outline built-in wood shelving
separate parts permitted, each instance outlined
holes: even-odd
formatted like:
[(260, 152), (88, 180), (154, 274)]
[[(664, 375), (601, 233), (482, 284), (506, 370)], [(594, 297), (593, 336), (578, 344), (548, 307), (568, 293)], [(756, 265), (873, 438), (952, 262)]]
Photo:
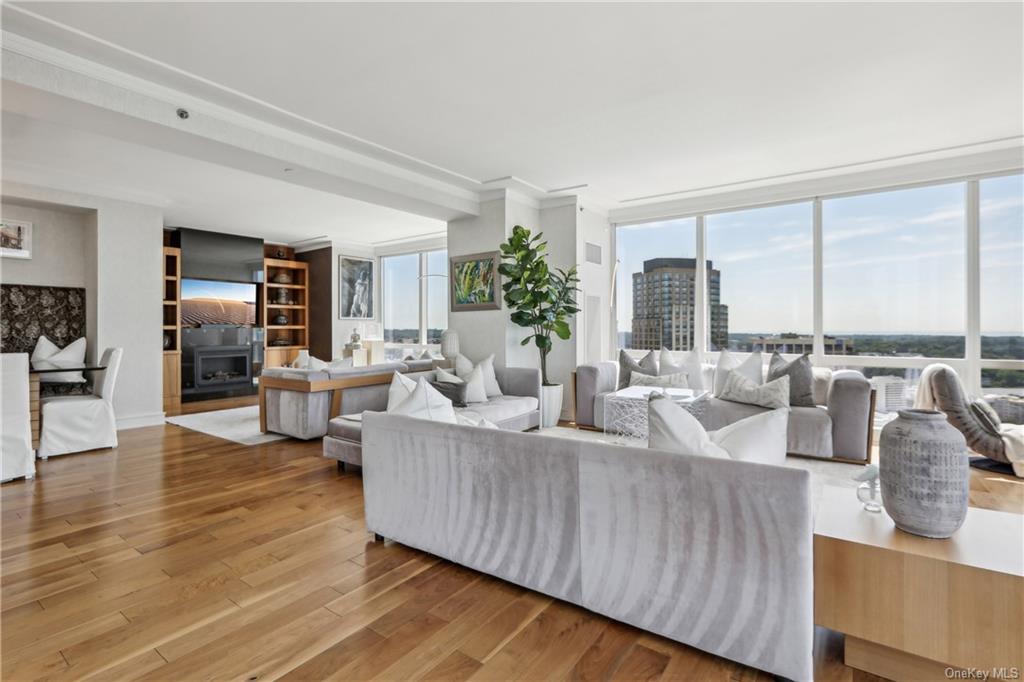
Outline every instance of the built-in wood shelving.
[(181, 249), (173, 246), (165, 245), (162, 252), (163, 282), (163, 322), (162, 326), (163, 344), (163, 399), (165, 412), (177, 413), (180, 409), (181, 389)]
[[(308, 301), (308, 263), (294, 260), (294, 251), (290, 248), (267, 244), (265, 248), (262, 322), (265, 329), (264, 352), (264, 367), (282, 366), (291, 362), (300, 350), (308, 349), (309, 332)], [(282, 274), (288, 278), (288, 282), (275, 282)], [(281, 324), (275, 320), (284, 315), (285, 321)], [(275, 345), (275, 342), (283, 343), (287, 339), (287, 345)], [(284, 257), (277, 257), (279, 251)]]

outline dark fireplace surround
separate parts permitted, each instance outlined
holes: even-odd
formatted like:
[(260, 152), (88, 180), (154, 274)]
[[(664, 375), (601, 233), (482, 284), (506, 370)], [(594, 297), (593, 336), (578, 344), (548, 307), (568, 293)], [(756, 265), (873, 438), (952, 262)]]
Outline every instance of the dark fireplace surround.
[(252, 384), (252, 347), (248, 345), (240, 346), (198, 346), (193, 348), (195, 367), (194, 373), (196, 389), (214, 388), (225, 390)]

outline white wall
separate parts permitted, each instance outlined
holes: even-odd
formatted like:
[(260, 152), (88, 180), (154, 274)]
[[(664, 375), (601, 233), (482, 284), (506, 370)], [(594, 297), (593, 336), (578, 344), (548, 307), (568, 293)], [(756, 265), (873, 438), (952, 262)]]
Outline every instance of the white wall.
[(90, 333), (90, 356), (96, 358), (105, 347), (119, 346), (125, 349), (115, 393), (114, 405), (119, 429), (162, 423), (162, 262), (163, 216), (160, 208), (32, 185), (4, 182), (3, 189), (4, 200), (15, 203), (36, 202), (74, 207), (95, 212), (85, 222), (82, 265), (86, 283), (94, 282), (95, 301), (88, 301)]
[[(612, 228), (605, 214), (581, 205), (577, 245), (577, 261), (579, 265), (580, 287), (581, 291), (579, 299), (581, 312), (578, 324), (580, 332), (577, 336), (577, 364), (611, 359), (614, 351), (608, 331), (612, 326), (610, 293), (615, 256), (612, 247)], [(601, 264), (586, 263), (586, 246), (588, 242), (599, 246), (601, 250)], [(587, 297), (600, 299), (596, 311), (586, 309)], [(595, 315), (596, 319), (588, 320), (589, 315)], [(589, 348), (596, 348), (596, 353), (589, 352)]]
[(51, 205), (28, 205), (4, 199), (0, 204), (0, 216), (7, 220), (27, 221), (33, 224), (32, 259), (0, 258), (0, 279), (5, 283), (85, 288), (91, 283), (87, 278), (86, 247), (88, 226), (92, 212)]

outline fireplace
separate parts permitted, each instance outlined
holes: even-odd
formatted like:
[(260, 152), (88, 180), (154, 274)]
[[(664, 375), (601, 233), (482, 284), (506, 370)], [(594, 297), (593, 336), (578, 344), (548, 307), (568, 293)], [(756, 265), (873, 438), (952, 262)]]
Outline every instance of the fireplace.
[(194, 346), (194, 374), (195, 388), (201, 391), (218, 391), (252, 385), (252, 345), (236, 345), (234, 346)]

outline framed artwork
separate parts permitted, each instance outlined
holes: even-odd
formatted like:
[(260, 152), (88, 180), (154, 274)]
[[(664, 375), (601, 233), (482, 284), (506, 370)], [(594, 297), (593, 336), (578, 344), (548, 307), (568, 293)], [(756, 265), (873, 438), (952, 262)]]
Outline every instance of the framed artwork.
[(501, 309), (498, 268), (500, 263), (500, 251), (491, 252), (451, 257), (449, 278), (450, 298), (450, 308), (452, 312)]
[(31, 259), (33, 224), (28, 222), (9, 220), (0, 220), (0, 257), (24, 259)]
[(340, 304), (339, 319), (373, 319), (375, 314), (375, 260), (371, 259), (341, 255), (339, 259), (339, 298)]

